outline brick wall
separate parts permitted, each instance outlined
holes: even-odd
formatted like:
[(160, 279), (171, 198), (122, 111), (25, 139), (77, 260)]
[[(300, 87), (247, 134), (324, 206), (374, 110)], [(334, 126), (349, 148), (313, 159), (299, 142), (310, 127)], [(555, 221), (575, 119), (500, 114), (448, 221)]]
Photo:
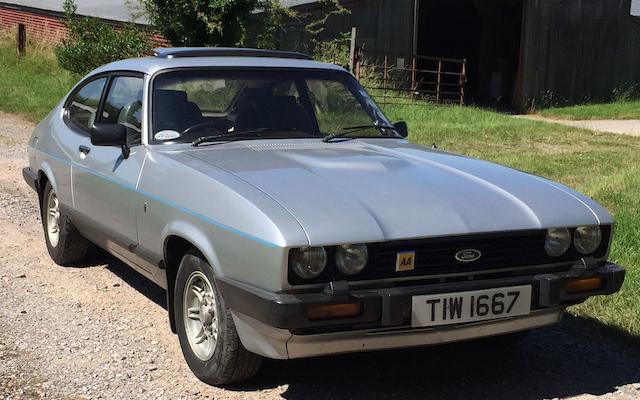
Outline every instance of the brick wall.
[[(62, 14), (58, 13), (52, 13), (52, 15), (24, 10), (0, 5), (0, 33), (5, 32), (9, 32), (13, 34), (17, 34), (18, 26), (21, 23), (25, 25), (28, 40), (49, 44), (56, 44), (67, 37), (68, 31), (64, 23)], [(166, 47), (171, 45), (163, 36), (155, 34), (151, 37), (157, 47)], [(119, 27), (120, 25), (111, 21), (106, 21)]]
[(27, 39), (50, 44), (54, 44), (65, 38), (67, 34), (67, 29), (60, 17), (46, 15), (0, 6), (0, 31), (9, 32), (16, 34), (20, 22), (26, 26)]

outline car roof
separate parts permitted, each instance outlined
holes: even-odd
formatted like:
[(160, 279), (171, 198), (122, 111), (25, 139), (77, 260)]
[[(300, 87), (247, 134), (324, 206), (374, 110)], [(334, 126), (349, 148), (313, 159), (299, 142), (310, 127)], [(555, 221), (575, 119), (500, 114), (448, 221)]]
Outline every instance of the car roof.
[(319, 69), (346, 72), (344, 68), (334, 64), (327, 63), (311, 60), (289, 58), (269, 57), (234, 56), (196, 57), (178, 57), (174, 58), (160, 57), (149, 57), (129, 59), (113, 62), (98, 68), (90, 73), (90, 75), (112, 71), (132, 71), (152, 75), (163, 70), (178, 68), (191, 68), (222, 67), (235, 68), (239, 67), (252, 68), (278, 68)]

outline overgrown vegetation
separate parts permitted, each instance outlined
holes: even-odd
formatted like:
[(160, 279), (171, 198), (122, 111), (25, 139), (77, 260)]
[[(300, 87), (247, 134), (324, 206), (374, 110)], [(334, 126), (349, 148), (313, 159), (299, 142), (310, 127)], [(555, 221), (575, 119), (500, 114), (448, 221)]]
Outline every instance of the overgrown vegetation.
[[(617, 224), (610, 258), (628, 268), (626, 281), (621, 292), (616, 295), (592, 299), (583, 305), (572, 308), (572, 312), (600, 321), (640, 336), (640, 259), (640, 235), (636, 234), (640, 222), (640, 138), (591, 132), (559, 125), (523, 120), (473, 107), (422, 105), (386, 105), (385, 112), (394, 120), (405, 120), (409, 123), (410, 141), (429, 146), (434, 142), (441, 149), (486, 159), (554, 179), (582, 191), (600, 202), (614, 214)], [(29, 48), (27, 58), (17, 60), (13, 41), (3, 41), (0, 46), (0, 68), (3, 72), (0, 81), (0, 110), (25, 114), (32, 120), (39, 120), (57, 103), (76, 81), (76, 77), (59, 69), (52, 54), (42, 49)]]
[(104, 64), (117, 60), (141, 56), (149, 52), (152, 46), (151, 39), (149, 33), (131, 25), (127, 25), (117, 28), (109, 25), (97, 18), (81, 17), (76, 14), (77, 8), (74, 0), (64, 0), (65, 21), (69, 31), (69, 37), (65, 40), (54, 50), (61, 68), (75, 73), (84, 74)]
[(245, 38), (251, 12), (262, 3), (268, 2), (272, 0), (236, 0), (232, 1), (224, 0), (141, 0), (153, 26), (161, 33), (175, 46), (234, 46), (242, 44)]
[(76, 82), (79, 77), (74, 74), (63, 70), (59, 67), (55, 57), (50, 48), (30, 44), (26, 56), (22, 59), (17, 58), (15, 36), (0, 37), (0, 110), (22, 114), (32, 121), (38, 121), (48, 113)]
[(323, 37), (325, 24), (332, 17), (350, 12), (337, 0), (318, 0), (321, 13), (302, 13), (282, 5), (276, 0), (142, 0), (142, 4), (148, 15), (153, 26), (175, 46), (251, 46), (267, 49), (279, 48), (280, 37), (290, 29), (295, 29), (300, 41), (294, 45), (297, 49), (316, 55), (319, 59), (348, 64), (348, 42), (345, 48), (345, 36), (341, 35), (336, 38)]

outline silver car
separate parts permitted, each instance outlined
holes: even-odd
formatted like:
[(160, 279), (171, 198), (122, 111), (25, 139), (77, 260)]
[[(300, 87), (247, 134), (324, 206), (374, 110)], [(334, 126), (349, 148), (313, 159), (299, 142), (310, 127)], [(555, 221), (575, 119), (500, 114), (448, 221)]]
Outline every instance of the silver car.
[(28, 145), (29, 166), (22, 173), (39, 197), (47, 248), (54, 261), (61, 265), (80, 264), (98, 245), (166, 290), (170, 327), (177, 334), (187, 363), (198, 378), (213, 385), (249, 379), (257, 372), (262, 358), (284, 359), (438, 344), (494, 336), (503, 344), (522, 337), (522, 332), (558, 322), (565, 308), (589, 297), (617, 292), (624, 280), (624, 269), (607, 261), (613, 230), (612, 216), (593, 200), (560, 184), (496, 164), (415, 145), (406, 140), (407, 124), (390, 122), (350, 73), (337, 66), (314, 61), (301, 54), (245, 49), (159, 49), (153, 57), (119, 61), (97, 69), (81, 80), (36, 128)]

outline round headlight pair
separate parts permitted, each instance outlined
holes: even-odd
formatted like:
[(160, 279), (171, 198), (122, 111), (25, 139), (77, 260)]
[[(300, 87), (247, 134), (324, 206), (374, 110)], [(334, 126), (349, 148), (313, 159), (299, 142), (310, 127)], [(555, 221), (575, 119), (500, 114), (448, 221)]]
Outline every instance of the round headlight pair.
[[(590, 225), (577, 227), (574, 233), (573, 242), (576, 249), (582, 254), (589, 254), (595, 252), (600, 245), (602, 238), (601, 228), (597, 225)], [(571, 232), (566, 228), (553, 228), (548, 230), (544, 247), (547, 254), (553, 257), (558, 257), (566, 253), (571, 244)]]
[[(312, 279), (318, 277), (325, 270), (327, 263), (327, 255), (326, 250), (322, 247), (305, 247), (291, 250), (289, 260), (289, 264), (293, 272), (299, 277), (305, 279)], [(363, 244), (348, 244), (337, 246), (335, 253), (335, 259), (338, 270), (345, 275), (354, 275), (362, 271), (367, 264), (368, 256), (367, 246)]]

